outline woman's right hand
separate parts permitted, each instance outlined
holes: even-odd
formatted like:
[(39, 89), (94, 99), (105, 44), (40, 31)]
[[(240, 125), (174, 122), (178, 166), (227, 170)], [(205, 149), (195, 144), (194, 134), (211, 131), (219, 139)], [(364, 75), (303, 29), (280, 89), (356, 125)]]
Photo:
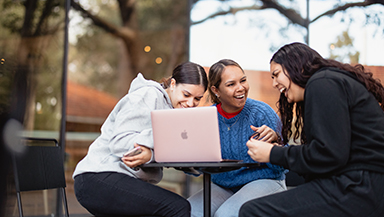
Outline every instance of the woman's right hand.
[(246, 144), (248, 148), (248, 155), (254, 160), (261, 163), (268, 163), (270, 160), (270, 154), (271, 150), (274, 145), (270, 143), (253, 139), (251, 138)]
[(259, 137), (258, 137), (260, 141), (263, 141), (271, 143), (274, 141), (276, 141), (278, 139), (278, 135), (277, 134), (274, 130), (269, 127), (265, 125), (263, 125), (260, 127), (256, 127), (252, 125), (251, 124), (251, 129), (258, 133), (259, 133)]
[(123, 157), (121, 158), (125, 165), (126, 164), (128, 167), (133, 168), (139, 166), (146, 163), (150, 161), (152, 157), (152, 153), (151, 149), (148, 148), (138, 144), (136, 142), (134, 146), (136, 147), (141, 146), (139, 147), (143, 150), (142, 151), (140, 154), (133, 156), (129, 156)]

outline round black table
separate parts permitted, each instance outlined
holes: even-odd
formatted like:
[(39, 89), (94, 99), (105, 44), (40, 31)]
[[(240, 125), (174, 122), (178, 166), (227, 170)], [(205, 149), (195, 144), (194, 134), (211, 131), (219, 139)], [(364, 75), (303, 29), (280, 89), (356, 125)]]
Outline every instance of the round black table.
[(245, 163), (241, 161), (234, 161), (228, 160), (230, 161), (214, 162), (155, 162), (147, 164), (142, 165), (139, 167), (165, 167), (169, 168), (171, 167), (180, 170), (188, 172), (188, 169), (193, 169), (199, 171), (203, 174), (203, 181), (204, 203), (204, 217), (211, 217), (211, 184), (210, 186), (211, 180), (211, 174), (225, 172), (239, 169), (243, 167), (249, 167), (247, 168), (256, 167), (263, 167), (258, 163)]

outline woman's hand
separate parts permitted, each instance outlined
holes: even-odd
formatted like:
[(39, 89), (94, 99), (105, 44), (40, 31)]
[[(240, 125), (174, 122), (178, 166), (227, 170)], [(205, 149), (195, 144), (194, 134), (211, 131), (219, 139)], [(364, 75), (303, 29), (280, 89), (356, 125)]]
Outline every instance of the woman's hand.
[(261, 163), (268, 163), (270, 160), (270, 154), (271, 150), (274, 145), (274, 144), (253, 139), (250, 139), (246, 144), (249, 150), (247, 152), (250, 157), (254, 160)]
[(128, 167), (133, 168), (146, 163), (151, 160), (152, 154), (151, 149), (141, 145), (138, 145), (136, 142), (134, 146), (136, 147), (141, 146), (139, 147), (143, 150), (142, 151), (140, 154), (133, 156), (122, 157), (121, 159)]
[(250, 125), (251, 129), (258, 133), (259, 133), (259, 137), (258, 137), (260, 141), (263, 141), (271, 143), (277, 141), (278, 137), (277, 133), (273, 130), (267, 126), (265, 125), (260, 126), (262, 127), (257, 127)]

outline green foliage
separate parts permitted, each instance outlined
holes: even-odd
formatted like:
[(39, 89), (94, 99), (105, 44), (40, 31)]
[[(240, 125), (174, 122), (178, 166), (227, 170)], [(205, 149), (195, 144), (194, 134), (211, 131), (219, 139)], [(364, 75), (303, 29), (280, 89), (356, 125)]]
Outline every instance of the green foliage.
[[(48, 0), (44, 1), (38, 0), (21, 1), (7, 0), (3, 0), (2, 9), (1, 7), (0, 12), (2, 15), (1, 25), (12, 33), (20, 33), (23, 29), (23, 25), (28, 24), (25, 28), (27, 28), (27, 36), (31, 36), (36, 34), (43, 35), (55, 31), (58, 22), (63, 22), (62, 18), (63, 12), (63, 5), (64, 1), (58, 0)], [(24, 16), (29, 15), (28, 18)]]
[(122, 44), (114, 37), (100, 29), (94, 26), (89, 26), (86, 34), (80, 35), (77, 38), (77, 43), (71, 46), (69, 58), (70, 66), (77, 66), (74, 68), (69, 66), (69, 79), (71, 80), (87, 86), (92, 86), (101, 91), (107, 92), (113, 95), (116, 94), (117, 70), (119, 58), (119, 48)]
[(152, 31), (157, 30), (168, 30), (177, 24), (180, 25), (187, 25), (189, 20), (187, 16), (182, 16), (189, 13), (188, 8), (187, 1), (173, 0), (163, 0), (159, 1), (149, 0), (141, 0), (137, 2), (136, 10), (138, 15), (139, 24), (140, 30), (147, 30)]
[(24, 124), (29, 126), (28, 130), (43, 130), (56, 131), (60, 129), (61, 113), (61, 90), (63, 53), (64, 1), (58, 0), (33, 0), (25, 1), (3, 0), (0, 4), (0, 112), (4, 112), (9, 109), (11, 101), (21, 97), (15, 96), (11, 97), (15, 92), (14, 81), (15, 77), (22, 80), (26, 79), (27, 91), (27, 97), (31, 102), (27, 104), (26, 112), (25, 116), (26, 120)]
[[(187, 16), (189, 13), (188, 4), (188, 0), (164, 0), (160, 1), (148, 0), (137, 1), (136, 11), (137, 9), (138, 22), (140, 30), (140, 37), (144, 44), (145, 45), (151, 45), (151, 52), (147, 53), (146, 56), (150, 61), (152, 72), (146, 76), (151, 79), (158, 80), (164, 77), (170, 76), (172, 72), (170, 71), (178, 64), (188, 60), (187, 47), (188, 47), (187, 34), (189, 26), (189, 17)], [(178, 55), (175, 65), (170, 64), (175, 51), (175, 46), (180, 46), (184, 48), (184, 52)], [(155, 59), (159, 57), (162, 58), (162, 64), (155, 64)], [(184, 40), (185, 44), (178, 44), (177, 40)]]
[[(188, 14), (188, 0), (141, 0), (135, 2), (134, 11), (120, 11), (115, 1), (99, 1), (89, 2), (87, 6), (82, 5), (94, 14), (108, 23), (115, 24), (118, 29), (128, 28), (134, 31), (137, 37), (133, 39), (124, 39), (107, 33), (99, 27), (89, 24), (83, 24), (90, 20), (86, 17), (84, 22), (73, 23), (70, 29), (74, 31), (77, 36), (70, 50), (70, 69), (69, 73), (70, 79), (82, 84), (92, 86), (98, 89), (119, 97), (117, 90), (119, 82), (118, 80), (118, 73), (131, 73), (136, 74), (140, 71), (149, 79), (159, 80), (162, 77), (170, 75), (169, 65), (171, 61), (171, 57), (174, 53), (175, 33), (175, 29), (180, 28), (184, 29), (184, 35), (179, 36), (185, 41), (187, 38), (187, 31), (189, 19)], [(146, 63), (143, 68), (131, 69), (125, 69), (121, 68), (125, 61), (134, 64), (145, 59)], [(185, 51), (182, 55), (178, 56), (178, 60), (176, 64), (187, 60), (187, 43), (182, 44)], [(120, 57), (122, 52), (130, 52), (129, 54), (132, 59), (125, 60)], [(151, 46), (150, 52), (144, 54), (144, 46)], [(159, 57), (163, 59), (161, 64), (156, 64), (155, 60)], [(123, 17), (128, 17), (129, 15), (133, 16), (124, 23)], [(125, 89), (127, 89), (130, 81), (126, 81)], [(82, 25), (82, 30), (78, 27)], [(124, 44), (124, 40), (129, 42)], [(133, 59), (137, 61), (132, 63)]]
[(330, 57), (328, 58), (344, 62), (348, 62), (352, 64), (355, 64), (359, 62), (359, 58), (360, 52), (355, 49), (353, 45), (353, 40), (354, 39), (349, 36), (348, 30), (344, 31), (343, 31), (341, 35), (337, 36), (337, 41), (334, 43), (330, 44)]
[[(79, 14), (74, 13), (70, 25), (70, 34), (76, 35), (76, 39), (71, 41), (69, 59), (69, 66), (68, 75), (69, 79), (76, 82), (87, 86), (91, 86), (101, 91), (107, 92), (112, 95), (116, 95), (117, 87), (117, 74), (119, 61), (119, 57), (122, 44), (120, 39), (116, 38), (99, 27), (92, 25), (92, 21), (87, 18), (81, 18)], [(94, 14), (110, 23), (119, 26), (123, 25), (119, 14), (118, 2), (113, 0), (106, 1), (99, 0), (88, 2), (90, 11)], [(82, 21), (76, 22), (76, 19), (83, 19)]]
[(42, 106), (39, 108), (35, 108), (34, 130), (48, 130), (59, 131), (60, 127), (62, 102), (61, 96), (62, 84), (62, 71), (63, 49), (63, 31), (59, 31), (57, 35), (53, 36), (51, 44), (42, 51), (43, 54), (40, 60), (42, 64), (39, 64), (38, 73), (36, 73), (36, 95), (35, 106), (38, 104)]
[[(13, 72), (14, 64), (5, 57), (9, 55), (7, 55), (3, 53), (0, 53), (0, 114), (9, 112), (9, 108), (10, 104), (11, 94), (13, 79)], [(0, 47), (0, 50), (2, 50), (2, 47)]]
[(5, 113), (9, 112), (10, 108), (12, 89), (14, 75), (17, 64), (16, 59), (16, 52), (15, 47), (17, 47), (19, 37), (11, 33), (12, 31), (9, 29), (3, 28), (9, 25), (14, 25), (6, 23), (14, 21), (13, 17), (17, 13), (4, 13), (5, 9), (8, 9), (13, 7), (11, 0), (4, 0), (0, 6), (0, 68), (0, 113)]

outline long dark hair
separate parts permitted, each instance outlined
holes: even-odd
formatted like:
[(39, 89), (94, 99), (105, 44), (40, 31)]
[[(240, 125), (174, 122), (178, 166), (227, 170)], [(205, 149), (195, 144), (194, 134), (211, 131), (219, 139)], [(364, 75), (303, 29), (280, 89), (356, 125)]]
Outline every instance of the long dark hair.
[[(310, 77), (320, 69), (324, 67), (332, 67), (349, 72), (355, 75), (360, 82), (365, 85), (368, 91), (372, 93), (384, 111), (384, 88), (380, 81), (380, 80), (373, 78), (372, 73), (367, 71), (361, 64), (354, 66), (329, 59), (325, 59), (317, 52), (306, 45), (301, 43), (291, 43), (280, 48), (273, 56), (270, 62), (274, 62), (281, 65), (284, 73), (292, 82), (303, 88), (305, 88)], [(301, 143), (303, 144), (307, 143), (303, 125), (304, 102), (292, 103), (288, 103), (287, 99), (284, 94), (281, 94), (277, 104), (283, 125), (282, 134), (284, 143), (287, 143), (292, 134), (295, 140), (300, 137)], [(295, 111), (295, 122), (294, 120), (295, 133), (292, 132), (292, 124), (294, 117), (294, 109)]]
[(173, 72), (171, 77), (167, 78), (163, 78), (161, 81), (164, 88), (166, 89), (169, 87), (172, 78), (176, 80), (176, 84), (187, 84), (200, 85), (204, 87), (204, 91), (206, 91), (208, 86), (208, 82), (207, 75), (203, 67), (198, 64), (191, 62), (185, 62), (181, 64), (180, 64), (174, 68)]
[(214, 86), (218, 89), (221, 82), (221, 76), (226, 66), (235, 66), (239, 68), (244, 72), (242, 68), (238, 63), (233, 60), (229, 59), (223, 59), (215, 63), (210, 67), (208, 75), (209, 77), (209, 87), (208, 92), (209, 90), (209, 95), (211, 102), (218, 104), (220, 103), (220, 101), (216, 96), (211, 89), (212, 86)]

